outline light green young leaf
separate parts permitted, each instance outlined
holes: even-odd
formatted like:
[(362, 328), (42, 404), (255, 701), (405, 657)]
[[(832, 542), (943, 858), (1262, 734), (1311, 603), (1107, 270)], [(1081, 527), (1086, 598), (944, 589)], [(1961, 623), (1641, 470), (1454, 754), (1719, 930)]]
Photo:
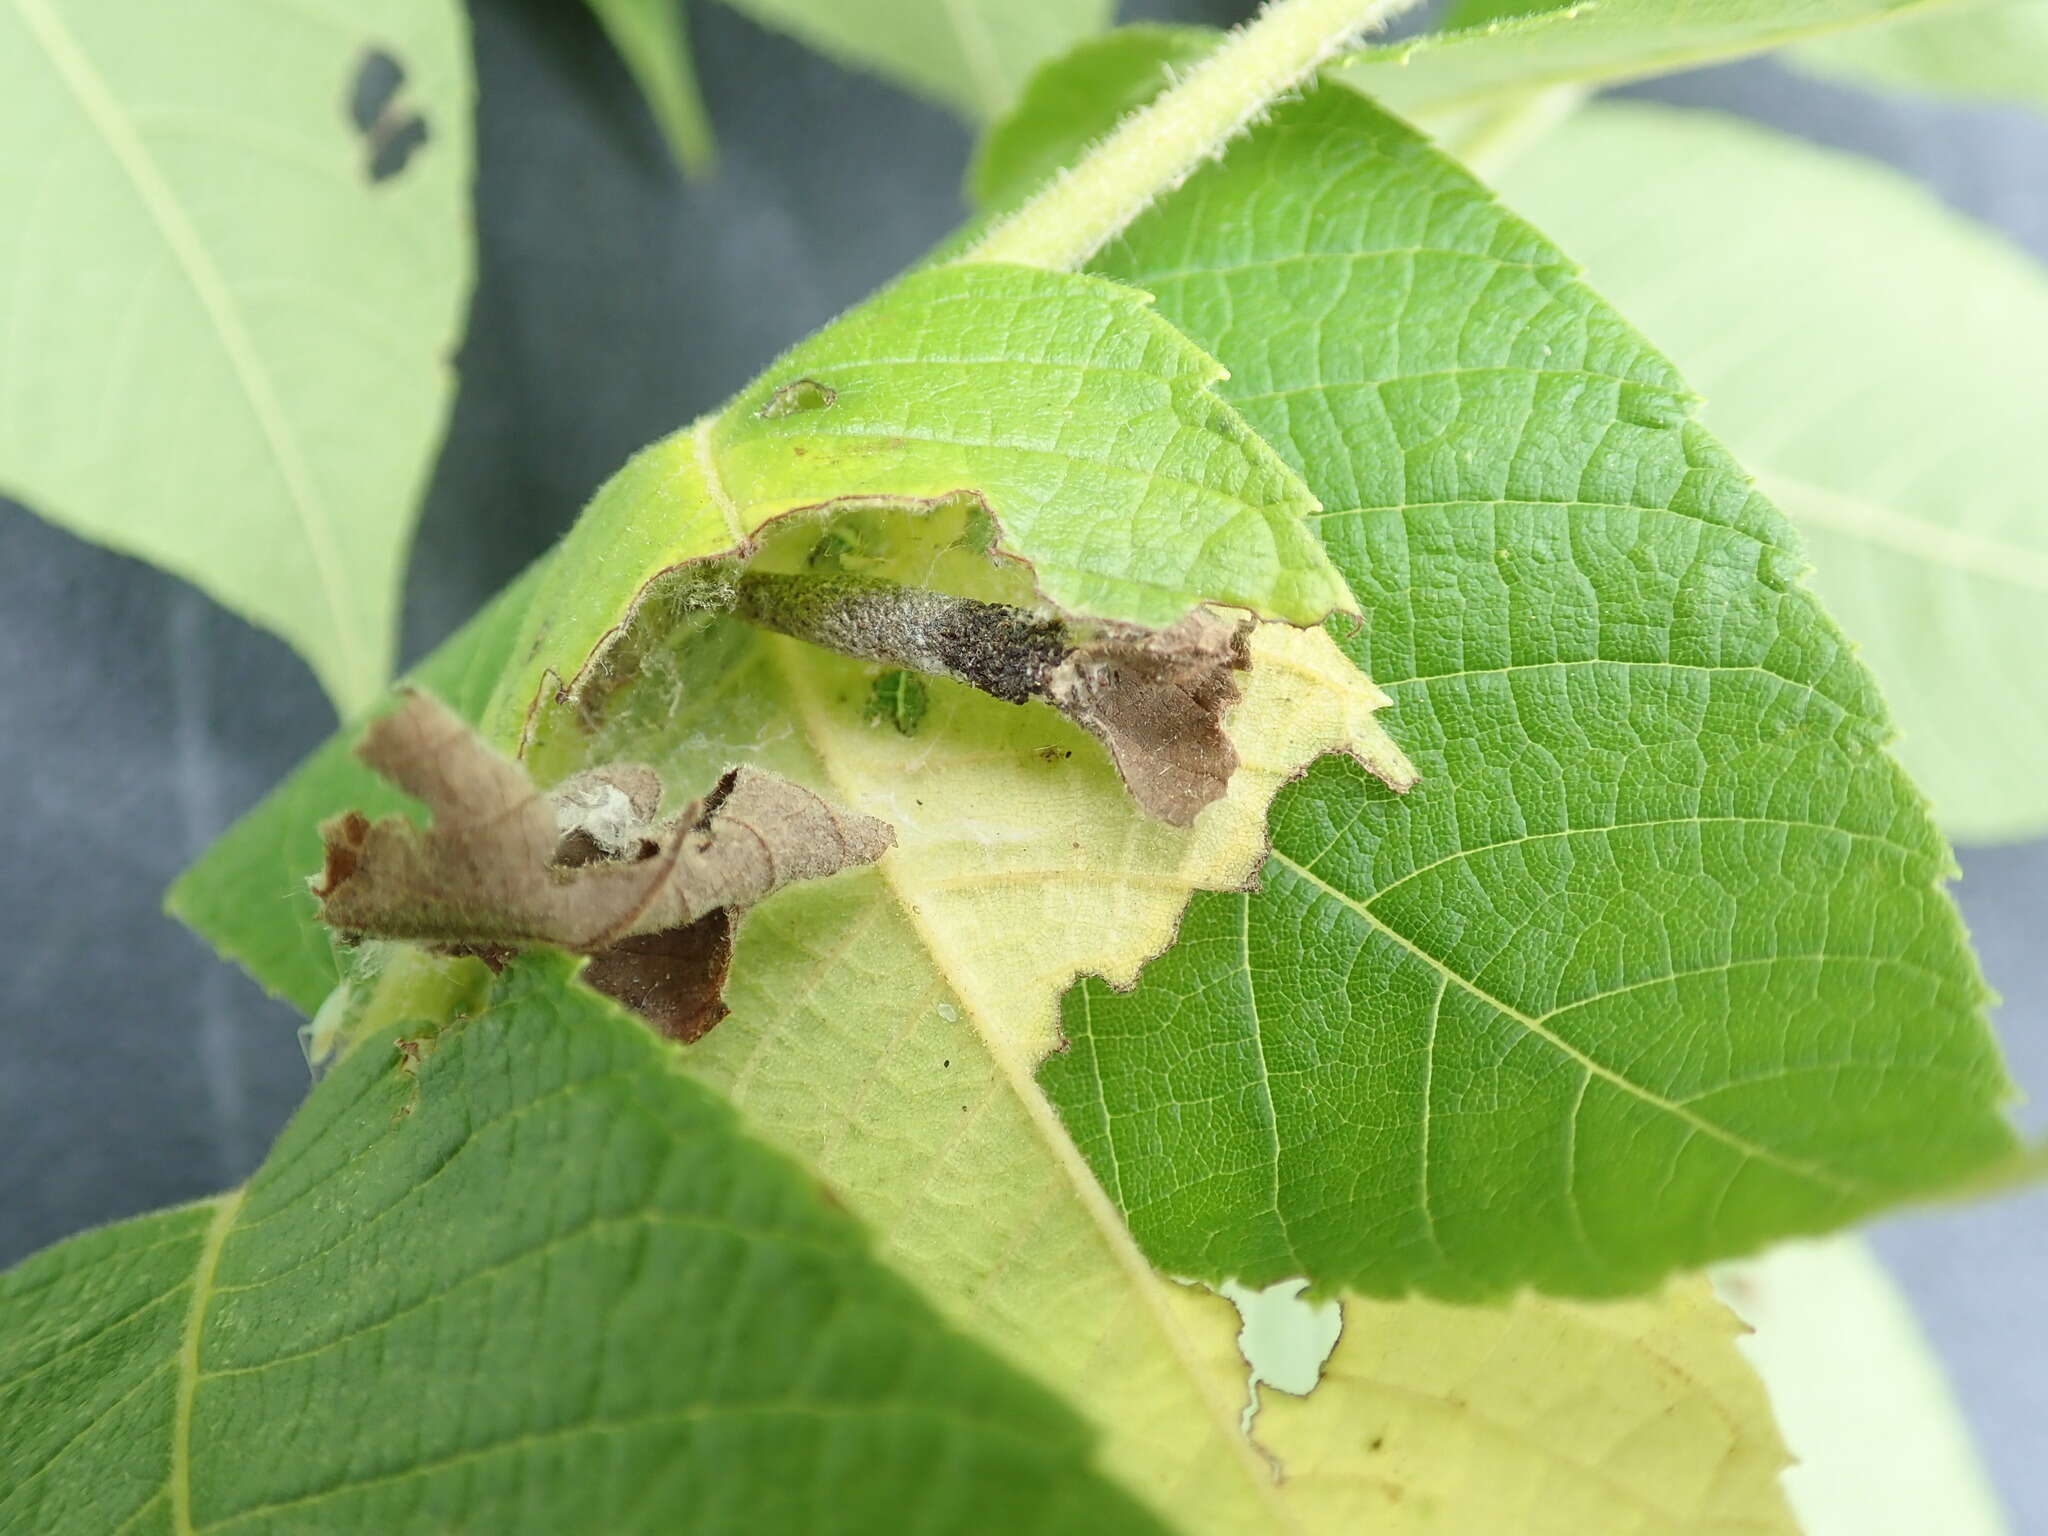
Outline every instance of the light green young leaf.
[(640, 87), (676, 159), (687, 174), (704, 174), (711, 169), (715, 150), (713, 130), (704, 107), (690, 53), (684, 0), (589, 0), (595, 13)]
[(1712, 64), (1846, 28), (1942, 8), (1955, 0), (1574, 0), (1533, 0), (1518, 6), (1487, 4), (1476, 10), (1470, 23), (1360, 53), (1339, 77), (1404, 115), (1426, 121), (1442, 114), (1495, 105), (1551, 87), (1614, 83)]
[(994, 518), (995, 549), (1025, 565), (1036, 594), (1069, 614), (1165, 628), (1205, 601), (1233, 605), (1262, 616), (1309, 624), (1349, 605), (1349, 594), (1304, 519), (1313, 506), (1300, 481), (1213, 391), (1218, 365), (1151, 312), (1142, 294), (1098, 279), (980, 262), (915, 272), (788, 353), (723, 410), (641, 452), (604, 488), (550, 563), (532, 599), (521, 659), (492, 709), (490, 729), (506, 745), (528, 741), (540, 727), (537, 705), (579, 694), (612, 665), (609, 651), (662, 581), (752, 548), (776, 519), (862, 505), (924, 512), (971, 502)]
[(1006, 112), (1038, 66), (1111, 22), (1114, 0), (861, 0), (725, 0), (730, 6), (760, 23), (781, 30), (846, 63), (874, 71), (949, 106), (971, 121), (986, 121)]
[(0, 290), (9, 294), (8, 346), (0, 357), (0, 490), (82, 535), (165, 566), (288, 641), (308, 659), (344, 715), (365, 706), (389, 679), (405, 553), (452, 397), (451, 361), (470, 287), (471, 91), (462, 7), (453, 0), (376, 0), (334, 11), (226, 0), (112, 7), (61, 0), (22, 0), (0, 12), (0, 198), (12, 213), (0, 246)]
[(1957, 101), (2014, 102), (2048, 110), (2048, 7), (2035, 0), (1980, 0), (1899, 24), (1819, 40), (1788, 51), (1784, 61), (1825, 77), (1881, 88), (1918, 91)]
[[(2048, 597), (2048, 522), (2042, 515), (2037, 437), (2048, 388), (2048, 273), (1893, 171), (1725, 118), (1630, 103), (1592, 108), (1505, 175), (1504, 194), (1558, 237), (1623, 311), (1664, 342), (1708, 400), (1707, 417), (1802, 528), (1817, 587), (1877, 675), (1904, 733), (1898, 751), (1952, 835), (1977, 842), (2048, 831), (2048, 788), (2037, 764), (2048, 755), (2048, 672), (2040, 665), (2039, 625)], [(1623, 209), (1611, 195), (1617, 183), (1637, 188)]]
[(1090, 1436), (1080, 1416), (940, 1322), (912, 1288), (875, 1261), (865, 1234), (800, 1171), (742, 1134), (729, 1110), (674, 1069), (673, 1049), (569, 980), (570, 964), (561, 958), (517, 964), (492, 986), (481, 1010), (413, 1041), (367, 1040), (317, 1089), (249, 1185), (217, 1199), (112, 1227), (48, 1250), (0, 1279), (0, 1527), (52, 1536), (134, 1530), (255, 1532), (378, 1531), (1156, 1531), (1160, 1528), (1090, 1466)]
[(1326, 506), (1317, 523), (1367, 614), (1348, 651), (1388, 687), (1422, 786), (1397, 801), (1339, 762), (1320, 765), (1276, 801), (1262, 892), (1198, 894), (1171, 949), (1129, 994), (1089, 981), (1067, 998), (1068, 1050), (1040, 1076), (1152, 1260), (1168, 1272), (1256, 1285), (1293, 1275), (1382, 1295), (1497, 1296), (1523, 1286), (1580, 1294), (1637, 1290), (1666, 1273), (1950, 1186), (2010, 1153), (2006, 1082), (1982, 1017), (1986, 993), (1942, 884), (1950, 856), (1884, 745), (1890, 730), (1872, 682), (1804, 587), (1788, 528), (1699, 424), (1672, 368), (1580, 282), (1568, 260), (1445, 159), (1357, 98), (1329, 90), (1292, 109), (1134, 228), (1100, 265), (1156, 294), (1161, 311), (1227, 361), (1229, 397), (1305, 474)]

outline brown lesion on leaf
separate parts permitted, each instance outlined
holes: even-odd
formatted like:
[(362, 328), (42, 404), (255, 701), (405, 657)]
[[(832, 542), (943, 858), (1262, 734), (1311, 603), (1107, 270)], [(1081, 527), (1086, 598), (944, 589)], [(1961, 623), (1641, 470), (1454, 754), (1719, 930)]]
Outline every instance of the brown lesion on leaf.
[(356, 753), (379, 774), (426, 805), (433, 819), (424, 829), (400, 815), (373, 821), (353, 810), (323, 825), (327, 862), (312, 886), (325, 922), (345, 937), (402, 940), (499, 964), (516, 950), (542, 944), (592, 957), (584, 978), (679, 1040), (697, 1039), (725, 1014), (721, 996), (739, 915), (784, 885), (872, 863), (894, 844), (893, 830), (875, 818), (839, 810), (798, 785), (749, 766), (728, 770), (709, 794), (670, 818), (657, 820), (663, 785), (654, 770), (638, 764), (607, 765), (576, 774), (546, 795), (451, 711), (424, 694), (409, 692), (396, 710), (373, 723)]
[(1249, 621), (1201, 609), (1163, 631), (1103, 622), (1071, 621), (1040, 612), (860, 576), (748, 573), (736, 582), (734, 612), (744, 620), (847, 655), (956, 679), (1007, 703), (1047, 703), (1102, 741), (1135, 799), (1147, 812), (1175, 826), (1188, 826), (1202, 809), (1225, 794), (1239, 758), (1224, 728), (1224, 717), (1240, 696), (1236, 675), (1249, 667)]

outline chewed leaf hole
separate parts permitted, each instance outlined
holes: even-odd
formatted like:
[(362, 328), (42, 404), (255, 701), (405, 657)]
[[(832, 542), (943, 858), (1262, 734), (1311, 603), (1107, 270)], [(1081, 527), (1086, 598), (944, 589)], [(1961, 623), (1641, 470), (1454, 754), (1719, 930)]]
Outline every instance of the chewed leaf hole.
[(364, 141), (364, 172), (372, 183), (382, 183), (401, 173), (430, 136), (425, 118), (408, 106), (401, 96), (407, 77), (401, 61), (384, 49), (372, 47), (364, 51), (347, 92), (346, 115)]
[(1308, 1301), (1303, 1295), (1308, 1281), (1294, 1278), (1257, 1291), (1230, 1281), (1216, 1289), (1238, 1309), (1242, 1323), (1237, 1343), (1248, 1367), (1248, 1399), (1242, 1415), (1242, 1429), (1250, 1434), (1258, 1410), (1260, 1388), (1266, 1385), (1295, 1396), (1306, 1396), (1318, 1386), (1323, 1368), (1340, 1339), (1343, 1323), (1341, 1304), (1335, 1301)]
[(778, 388), (758, 414), (764, 419), (775, 419), (810, 411), (826, 409), (835, 403), (837, 396), (835, 389), (809, 378), (800, 378)]

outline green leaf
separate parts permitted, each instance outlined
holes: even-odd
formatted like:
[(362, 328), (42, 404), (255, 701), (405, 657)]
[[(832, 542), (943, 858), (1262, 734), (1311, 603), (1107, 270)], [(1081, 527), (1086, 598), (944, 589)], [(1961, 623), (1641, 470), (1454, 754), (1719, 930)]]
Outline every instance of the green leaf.
[(1638, 1290), (1665, 1273), (1939, 1190), (2009, 1154), (2005, 1079), (1982, 1016), (1986, 993), (1942, 884), (1950, 856), (1884, 745), (1890, 731), (1872, 682), (1803, 586), (1789, 529), (1694, 419), (1678, 376), (1579, 280), (1568, 260), (1439, 154), (1353, 96), (1328, 90), (1291, 109), (1128, 233), (1101, 266), (1156, 293), (1161, 311), (1227, 362), (1229, 397), (1303, 472), (1326, 507), (1317, 524), (1364, 606), (1365, 627), (1346, 647), (1388, 690), (1422, 786), (1398, 800), (1341, 763), (1323, 763), (1276, 801), (1263, 891), (1197, 895), (1172, 950), (1149, 966), (1134, 993), (1088, 981), (1065, 1004), (1068, 1050), (1040, 1078), (1154, 1263), (1173, 1274), (1478, 1298), (1529, 1286), (1575, 1294)]
[(11, 294), (11, 335), (0, 361), (0, 489), (69, 529), (177, 572), (304, 654), (344, 715), (364, 707), (389, 679), (405, 553), (452, 397), (451, 358), (470, 287), (471, 88), (462, 8), (452, 0), (373, 0), (335, 12), (225, 0), (113, 7), (62, 0), (23, 0), (0, 13), (0, 194), (13, 222), (0, 247), (0, 289)]
[[(2048, 273), (1893, 171), (1714, 115), (1619, 103), (1591, 109), (1505, 175), (1504, 192), (1559, 237), (1621, 309), (1666, 344), (1708, 400), (1707, 418), (1801, 526), (1818, 589), (1877, 675), (1905, 734), (1898, 751), (1953, 836), (1980, 842), (2048, 832), (2048, 789), (2036, 765), (2048, 752), (2048, 690), (2035, 663), (2040, 616), (2048, 597), (2048, 531), (2039, 517), (2037, 431), (2048, 386)], [(1610, 194), (1617, 183), (1638, 188), (1623, 208)]]
[(1338, 75), (1405, 116), (1422, 118), (1496, 104), (1551, 87), (1614, 83), (1698, 67), (1767, 50), (1832, 31), (1952, 4), (1954, 0), (1597, 0), (1566, 4), (1542, 0), (1512, 6), (1485, 0), (1458, 26), (1365, 51)]
[(717, 1098), (675, 1071), (670, 1047), (568, 980), (567, 961), (518, 964), (493, 985), (483, 1010), (407, 1047), (370, 1039), (321, 1084), (249, 1185), (219, 1199), (98, 1231), (35, 1257), (0, 1280), (0, 1527), (58, 1535), (123, 1529), (265, 1531), (1152, 1531), (1154, 1522), (1089, 1466), (1090, 1434), (1075, 1413), (942, 1323), (913, 1289), (876, 1261), (861, 1230), (799, 1171), (743, 1135)]
[(1082, 42), (1032, 77), (1016, 107), (994, 124), (979, 142), (968, 178), (968, 190), (979, 210), (1007, 210), (1066, 166), (1083, 147), (1107, 133), (1123, 116), (1154, 99), (1176, 73), (1207, 55), (1222, 36), (1209, 28), (1138, 25), (1120, 28)]
[(995, 518), (999, 551), (1027, 564), (1036, 593), (1068, 613), (1164, 628), (1206, 600), (1301, 624), (1349, 606), (1349, 594), (1303, 518), (1313, 506), (1299, 480), (1212, 390), (1219, 366), (1150, 311), (1142, 295), (1099, 279), (980, 262), (917, 271), (789, 352), (723, 410), (641, 452), (602, 490), (552, 561), (533, 598), (521, 663), (492, 709), (491, 731), (507, 745), (533, 736), (536, 704), (552, 689), (581, 691), (662, 578), (749, 547), (774, 520), (863, 504), (926, 511), (974, 499)]
[(1114, 0), (844, 0), (725, 0), (729, 5), (761, 24), (776, 28), (849, 65), (871, 70), (949, 106), (972, 121), (987, 121), (1006, 111), (1039, 65), (1110, 22)]
[(2013, 102), (2048, 110), (2048, 9), (2035, 0), (1981, 0), (1889, 26), (1816, 41), (1788, 51), (1784, 61), (1825, 77), (1878, 88), (1915, 91), (1957, 101)]
[(712, 168), (715, 144), (690, 55), (684, 0), (590, 0), (591, 6), (640, 87), (676, 159), (687, 174), (702, 175)]
[[(1759, 1398), (1730, 1398), (1649, 1361), (1654, 1393), (1610, 1416), (1597, 1378), (1552, 1405), (1554, 1435), (1519, 1458), (1515, 1487), (1468, 1476), (1468, 1436), (1496, 1434), (1471, 1406), (1454, 1311), (1375, 1313), (1394, 1332), (1408, 1323), (1443, 1369), (1396, 1371), (1383, 1386), (1457, 1432), (1419, 1441), (1414, 1459), (1383, 1475), (1346, 1422), (1309, 1403), (1319, 1479), (1278, 1484), (1234, 1430), (1246, 1388), (1229, 1307), (1158, 1279), (1036, 1088), (1031, 1070), (1052, 1045), (1057, 998), (1078, 969), (1128, 979), (1172, 937), (1189, 889), (1235, 887), (1258, 865), (1270, 794), (1318, 750), (1356, 738), (1376, 698), (1321, 632), (1262, 626), (1232, 734), (1245, 761), (1230, 796), (1184, 832), (1138, 817), (1094, 745), (1043, 708), (1010, 709), (946, 681), (934, 682), (911, 735), (869, 717), (876, 671), (715, 617), (662, 627), (653, 608), (584, 712), (554, 719), (534, 749), (551, 774), (604, 758), (637, 757), (680, 785), (744, 759), (894, 824), (898, 848), (871, 871), (780, 893), (746, 920), (727, 993), (733, 1016), (680, 1057), (684, 1070), (729, 1094), (751, 1129), (817, 1168), (954, 1324), (1080, 1404), (1100, 1429), (1105, 1469), (1191, 1532), (1340, 1528), (1330, 1489), (1428, 1489), (1408, 1510), (1489, 1527), (1505, 1508), (1529, 1512), (1533, 1485), (1566, 1504), (1595, 1500), (1620, 1466), (1638, 1481), (1773, 1441)], [(987, 565), (956, 502), (912, 517), (886, 507), (769, 529), (761, 562), (847, 562), (949, 586), (978, 576), (1017, 597), (1022, 570)], [(360, 798), (360, 769), (328, 757), (236, 834), (246, 848), (286, 841), (292, 816), (327, 814)], [(289, 907), (214, 901), (215, 935), (246, 954), (276, 951), (250, 932), (298, 921)], [(772, 371), (763, 385), (771, 426), (818, 416), (830, 378)], [(1723, 1318), (1698, 1307), (1665, 1320), (1725, 1370), (1738, 1370)], [(1660, 1487), (1652, 1506), (1696, 1523), (1712, 1479)], [(1574, 1328), (1536, 1321), (1523, 1340), (1554, 1362), (1579, 1358)], [(986, 398), (1032, 400), (1029, 368), (991, 372)], [(193, 893), (235, 878), (234, 864), (213, 858), (189, 881)], [(1758, 1498), (1769, 1499), (1774, 1460), (1744, 1453)], [(673, 478), (647, 475), (653, 513)], [(927, 410), (958, 409), (936, 385)], [(1625, 1447), (1600, 1439), (1625, 1421)]]

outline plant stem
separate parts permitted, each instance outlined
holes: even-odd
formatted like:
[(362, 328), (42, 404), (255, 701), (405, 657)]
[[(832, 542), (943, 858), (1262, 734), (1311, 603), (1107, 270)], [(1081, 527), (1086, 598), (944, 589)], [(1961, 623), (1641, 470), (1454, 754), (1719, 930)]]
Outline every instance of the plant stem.
[(1272, 0), (1259, 15), (1239, 29), (1173, 88), (1129, 116), (1075, 165), (972, 246), (959, 260), (1009, 262), (1056, 270), (1076, 270), (1156, 200), (1221, 150), (1277, 97), (1300, 83), (1361, 33), (1409, 7), (1416, 0)]

